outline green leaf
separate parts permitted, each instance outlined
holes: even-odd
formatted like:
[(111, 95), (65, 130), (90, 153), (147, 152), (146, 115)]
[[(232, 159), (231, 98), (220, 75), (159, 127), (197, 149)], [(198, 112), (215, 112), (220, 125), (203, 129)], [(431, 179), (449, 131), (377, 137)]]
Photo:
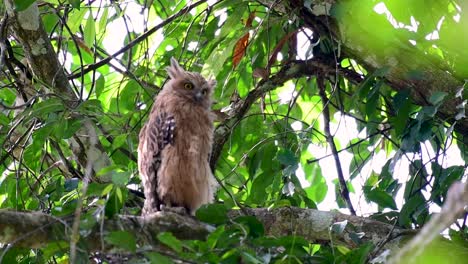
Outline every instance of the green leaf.
[(115, 137), (112, 143), (112, 148), (113, 150), (117, 149), (126, 143), (127, 139), (128, 139), (128, 135), (126, 134), (122, 134)]
[(79, 179), (77, 178), (73, 178), (71, 179), (66, 179), (65, 182), (64, 187), (66, 192), (69, 192), (74, 190), (77, 189), (79, 183)]
[(88, 14), (88, 18), (85, 25), (84, 32), (84, 40), (86, 44), (89, 48), (92, 48), (94, 46), (95, 36), (96, 38), (95, 25), (95, 20), (91, 11)]
[(182, 251), (182, 242), (175, 237), (172, 233), (166, 232), (162, 232), (157, 235), (158, 240), (162, 243), (169, 247), (176, 252), (179, 253)]
[(247, 263), (260, 264), (264, 263), (252, 255), (247, 252), (243, 251), (241, 254), (243, 258), (244, 262), (243, 260), (242, 263)]
[(279, 151), (277, 155), (277, 159), (279, 160), (281, 164), (286, 165), (297, 165), (298, 161), (297, 157), (294, 154), (291, 150), (287, 149), (283, 149)]
[(267, 199), (268, 198), (267, 189), (273, 182), (274, 178), (274, 174), (272, 173), (262, 173), (256, 177), (255, 178), (252, 184), (251, 192), (249, 197), (252, 201), (254, 203), (259, 204), (263, 204)]
[[(71, 33), (74, 34), (77, 32), (81, 24), (83, 19), (87, 12), (87, 10), (85, 9), (80, 10), (78, 9), (74, 9), (69, 15), (68, 17), (67, 24), (70, 29)], [(79, 5), (79, 0), (72, 0), (78, 2), (78, 7)]]
[(209, 204), (203, 206), (196, 211), (196, 217), (201, 221), (212, 224), (221, 224), (227, 222), (228, 219), (227, 214), (227, 210), (224, 205), (220, 204)]
[(134, 252), (136, 251), (136, 241), (135, 236), (131, 233), (127, 231), (113, 231), (103, 238), (107, 241), (107, 242), (113, 245), (129, 251)]
[(398, 92), (393, 99), (394, 107), (397, 112), (397, 115), (393, 118), (390, 119), (390, 120), (395, 128), (395, 130), (396, 134), (401, 135), (402, 135), (407, 124), (411, 111), (411, 106), (410, 91), (408, 90), (404, 90), (399, 92)]
[(397, 207), (395, 202), (392, 196), (389, 195), (389, 194), (382, 190), (377, 188), (372, 188), (368, 186), (365, 186), (364, 191), (364, 193), (367, 199), (376, 203), (381, 207), (385, 208), (389, 208), (397, 211)]
[(126, 171), (124, 172), (113, 172), (111, 178), (112, 176), (112, 183), (113, 183), (117, 186), (121, 187), (125, 187), (129, 180), (131, 175), (131, 173), (130, 171)]
[(257, 238), (263, 236), (265, 231), (263, 225), (259, 220), (252, 216), (241, 216), (234, 219), (235, 222), (243, 224), (248, 227), (249, 233), (249, 235), (253, 238)]
[(124, 193), (121, 188), (117, 187), (111, 192), (111, 193), (106, 203), (105, 212), (106, 217), (111, 218), (121, 210), (124, 204), (126, 198), (127, 192), (126, 188)]
[(443, 101), (444, 99), (448, 94), (446, 92), (436, 91), (430, 96), (429, 101), (432, 105), (437, 105)]
[(72, 6), (74, 8), (80, 9), (80, 0), (68, 0), (68, 1)]
[(15, 10), (18, 11), (18, 12), (23, 11), (33, 4), (37, 0), (14, 0), (15, 6)]
[(316, 203), (322, 202), (325, 198), (328, 191), (328, 186), (326, 181), (322, 174), (319, 166), (315, 164), (309, 164), (304, 166), (304, 172), (306, 173), (306, 177), (310, 182), (310, 186), (303, 190), (307, 193), (307, 197)]
[(47, 118), (47, 115), (51, 113), (62, 111), (64, 110), (64, 106), (62, 101), (60, 99), (53, 97), (33, 105), (33, 111), (35, 116)]
[(336, 222), (332, 224), (331, 229), (332, 232), (338, 234), (338, 235), (342, 234), (348, 224), (348, 222), (349, 221), (345, 220), (341, 222)]
[(104, 10), (102, 14), (98, 23), (98, 34), (103, 34), (105, 33), (108, 22), (109, 17), (109, 11), (108, 11), (110, 7), (103, 7)]
[(421, 193), (417, 193), (410, 198), (406, 200), (400, 212), (399, 223), (399, 225), (406, 227), (409, 227), (412, 222), (412, 218), (416, 211), (421, 207), (425, 207), (425, 201), (424, 197)]
[(153, 264), (170, 264), (174, 263), (171, 259), (156, 252), (148, 252), (144, 254), (150, 261)]

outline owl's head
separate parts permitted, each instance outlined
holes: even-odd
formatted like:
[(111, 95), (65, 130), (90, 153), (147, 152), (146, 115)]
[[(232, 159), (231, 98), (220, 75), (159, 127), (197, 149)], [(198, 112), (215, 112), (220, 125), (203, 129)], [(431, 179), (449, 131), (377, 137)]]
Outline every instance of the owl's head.
[(169, 83), (165, 87), (165, 89), (170, 89), (178, 95), (195, 104), (200, 105), (206, 108), (210, 108), (212, 102), (211, 98), (216, 81), (211, 79), (207, 81), (205, 78), (198, 73), (186, 71), (178, 64), (177, 60), (172, 57), (170, 66), (166, 68), (170, 79)]

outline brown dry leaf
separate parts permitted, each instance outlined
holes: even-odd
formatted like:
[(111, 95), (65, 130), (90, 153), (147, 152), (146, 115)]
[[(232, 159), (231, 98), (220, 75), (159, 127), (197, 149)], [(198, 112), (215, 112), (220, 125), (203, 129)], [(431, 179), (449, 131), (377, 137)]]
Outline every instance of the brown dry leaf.
[(238, 40), (234, 48), (233, 57), (233, 65), (234, 69), (238, 65), (245, 54), (249, 39), (250, 34), (248, 33), (245, 34), (245, 35)]
[[(246, 50), (246, 49), (248, 45), (250, 35), (248, 32), (238, 40), (234, 48), (233, 57), (233, 67), (236, 68), (245, 54)], [(250, 13), (248, 18), (245, 24), (247, 28), (251, 27), (254, 19), (256, 15), (255, 16), (255, 11), (254, 11)]]

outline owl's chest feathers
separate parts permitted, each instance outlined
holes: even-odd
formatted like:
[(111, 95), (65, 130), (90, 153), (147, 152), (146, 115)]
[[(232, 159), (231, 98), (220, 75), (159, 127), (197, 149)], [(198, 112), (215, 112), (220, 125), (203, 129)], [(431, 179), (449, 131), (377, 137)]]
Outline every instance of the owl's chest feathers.
[(202, 114), (192, 110), (192, 112), (180, 115), (176, 114), (174, 116), (176, 123), (174, 146), (179, 152), (180, 155), (195, 158), (199, 158), (206, 161), (211, 150), (213, 129), (212, 121), (207, 117)]
[(193, 162), (207, 162), (209, 153), (211, 152), (213, 132), (213, 117), (211, 112), (199, 105), (177, 98), (172, 97), (171, 100), (179, 99), (177, 102), (173, 102), (161, 105), (165, 112), (174, 117), (175, 121), (174, 142), (173, 144), (168, 146), (168, 152), (171, 152), (177, 156), (187, 158)]

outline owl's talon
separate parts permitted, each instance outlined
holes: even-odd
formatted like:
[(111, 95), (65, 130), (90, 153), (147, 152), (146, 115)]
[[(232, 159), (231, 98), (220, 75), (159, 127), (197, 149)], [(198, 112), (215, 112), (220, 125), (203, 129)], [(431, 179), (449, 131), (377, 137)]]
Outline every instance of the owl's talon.
[(182, 215), (189, 215), (189, 214), (188, 210), (184, 207), (174, 207), (166, 206), (162, 205), (161, 207), (161, 211), (166, 212), (170, 212)]

